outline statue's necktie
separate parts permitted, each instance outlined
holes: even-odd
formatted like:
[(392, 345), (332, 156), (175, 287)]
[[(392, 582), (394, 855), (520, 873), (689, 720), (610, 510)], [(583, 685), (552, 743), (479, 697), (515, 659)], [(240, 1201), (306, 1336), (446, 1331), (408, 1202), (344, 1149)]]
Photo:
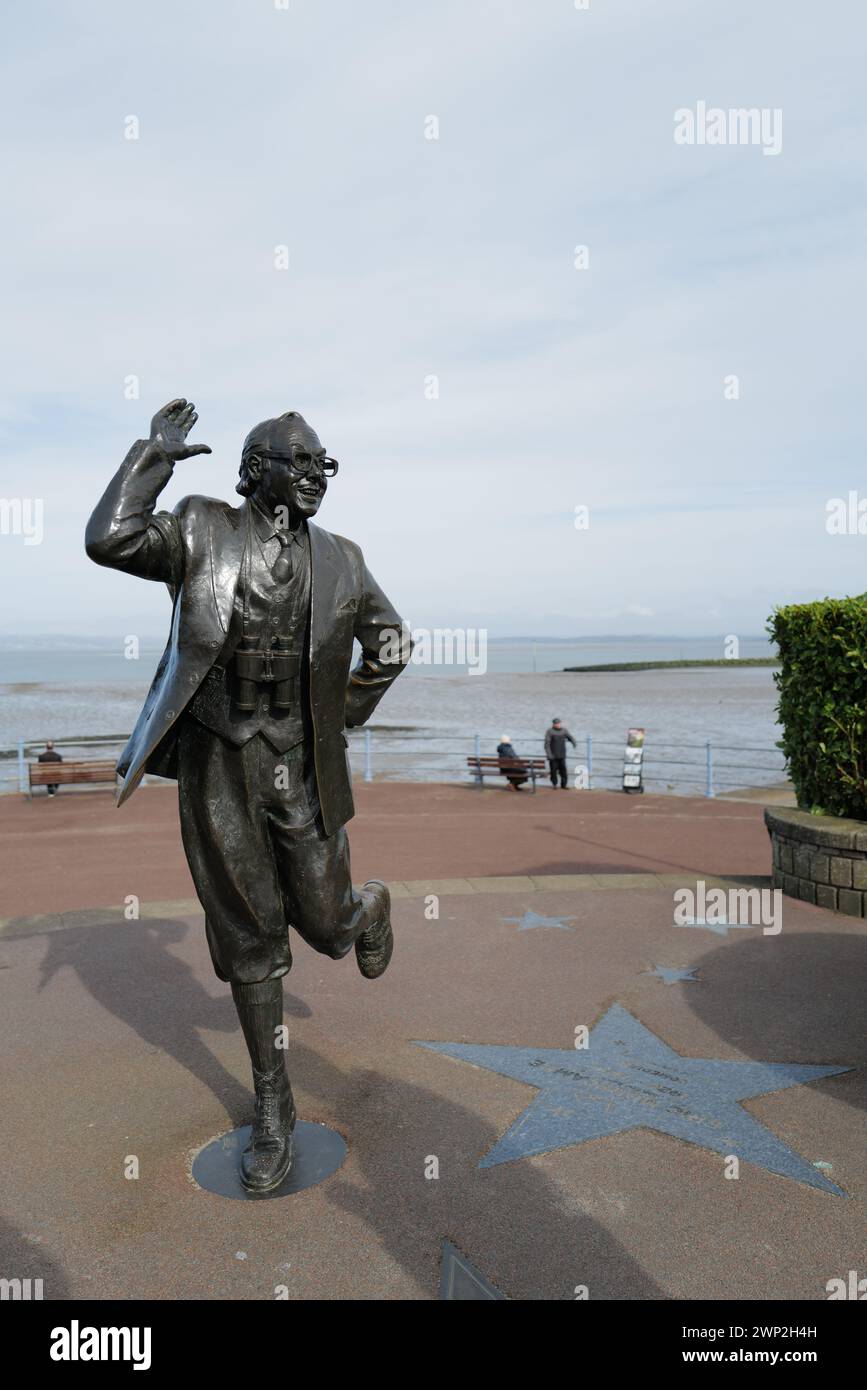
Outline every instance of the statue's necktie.
[(284, 532), (277, 532), (276, 537), (280, 542), (282, 549), (272, 568), (273, 577), (277, 582), (284, 583), (288, 580), (292, 572), (292, 561), (291, 550), (292, 536)]

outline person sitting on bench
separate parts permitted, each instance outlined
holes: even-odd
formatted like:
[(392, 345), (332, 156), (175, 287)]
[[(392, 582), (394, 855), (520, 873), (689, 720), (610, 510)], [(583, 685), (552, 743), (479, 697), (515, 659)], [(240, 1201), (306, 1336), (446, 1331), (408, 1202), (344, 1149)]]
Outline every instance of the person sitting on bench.
[[(47, 740), (45, 750), (38, 758), (38, 762), (43, 763), (56, 762), (61, 763), (63, 760), (61, 755), (55, 750), (53, 741)], [(48, 784), (47, 789), (48, 795), (52, 796), (56, 794), (59, 784)]]
[[(505, 733), (497, 747), (497, 754), (501, 761), (501, 772), (507, 777), (510, 787), (517, 790), (529, 779), (525, 770), (514, 766), (518, 756), (513, 746), (509, 735)], [(503, 761), (513, 764), (503, 768)]]

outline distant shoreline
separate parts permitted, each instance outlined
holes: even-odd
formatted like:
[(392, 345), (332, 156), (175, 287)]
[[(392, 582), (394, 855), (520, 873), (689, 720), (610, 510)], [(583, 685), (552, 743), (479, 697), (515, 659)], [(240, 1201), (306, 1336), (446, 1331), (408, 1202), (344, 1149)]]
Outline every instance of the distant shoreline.
[(726, 667), (771, 667), (781, 665), (778, 657), (760, 657), (758, 658), (742, 658), (688, 659), (635, 662), (608, 663), (599, 665), (573, 666), (562, 668), (564, 672), (575, 673), (610, 672), (679, 668)]

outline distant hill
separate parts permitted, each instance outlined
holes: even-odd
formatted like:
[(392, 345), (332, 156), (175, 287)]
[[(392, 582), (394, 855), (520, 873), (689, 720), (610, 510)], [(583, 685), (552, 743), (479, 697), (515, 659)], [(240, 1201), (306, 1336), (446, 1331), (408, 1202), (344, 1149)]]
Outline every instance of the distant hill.
[(612, 663), (583, 666), (573, 666), (562, 668), (566, 672), (581, 673), (626, 671), (679, 668), (779, 666), (780, 662), (778, 657), (761, 657), (759, 658), (723, 658), (670, 660)]

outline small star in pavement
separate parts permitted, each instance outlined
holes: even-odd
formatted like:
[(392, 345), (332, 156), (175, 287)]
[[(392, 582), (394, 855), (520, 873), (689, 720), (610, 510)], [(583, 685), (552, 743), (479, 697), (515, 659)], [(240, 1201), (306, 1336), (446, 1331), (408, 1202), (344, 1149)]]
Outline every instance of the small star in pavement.
[(531, 910), (526, 910), (521, 918), (507, 918), (501, 920), (507, 923), (517, 923), (519, 932), (541, 927), (548, 927), (569, 930), (573, 929), (567, 924), (575, 920), (574, 916), (570, 917), (549, 917), (541, 915)]
[(675, 969), (657, 965), (653, 969), (642, 972), (658, 977), (668, 985), (681, 981), (698, 981), (694, 969)]
[(753, 924), (737, 922), (729, 922), (724, 914), (718, 919), (709, 921), (705, 918), (688, 917), (681, 923), (676, 922), (672, 925), (698, 929), (705, 929), (719, 935), (726, 937), (728, 929), (747, 928)]
[(490, 1283), (480, 1271), (448, 1240), (444, 1238), (440, 1291), (440, 1299), (451, 1301), (500, 1301), (506, 1299), (504, 1295)]

